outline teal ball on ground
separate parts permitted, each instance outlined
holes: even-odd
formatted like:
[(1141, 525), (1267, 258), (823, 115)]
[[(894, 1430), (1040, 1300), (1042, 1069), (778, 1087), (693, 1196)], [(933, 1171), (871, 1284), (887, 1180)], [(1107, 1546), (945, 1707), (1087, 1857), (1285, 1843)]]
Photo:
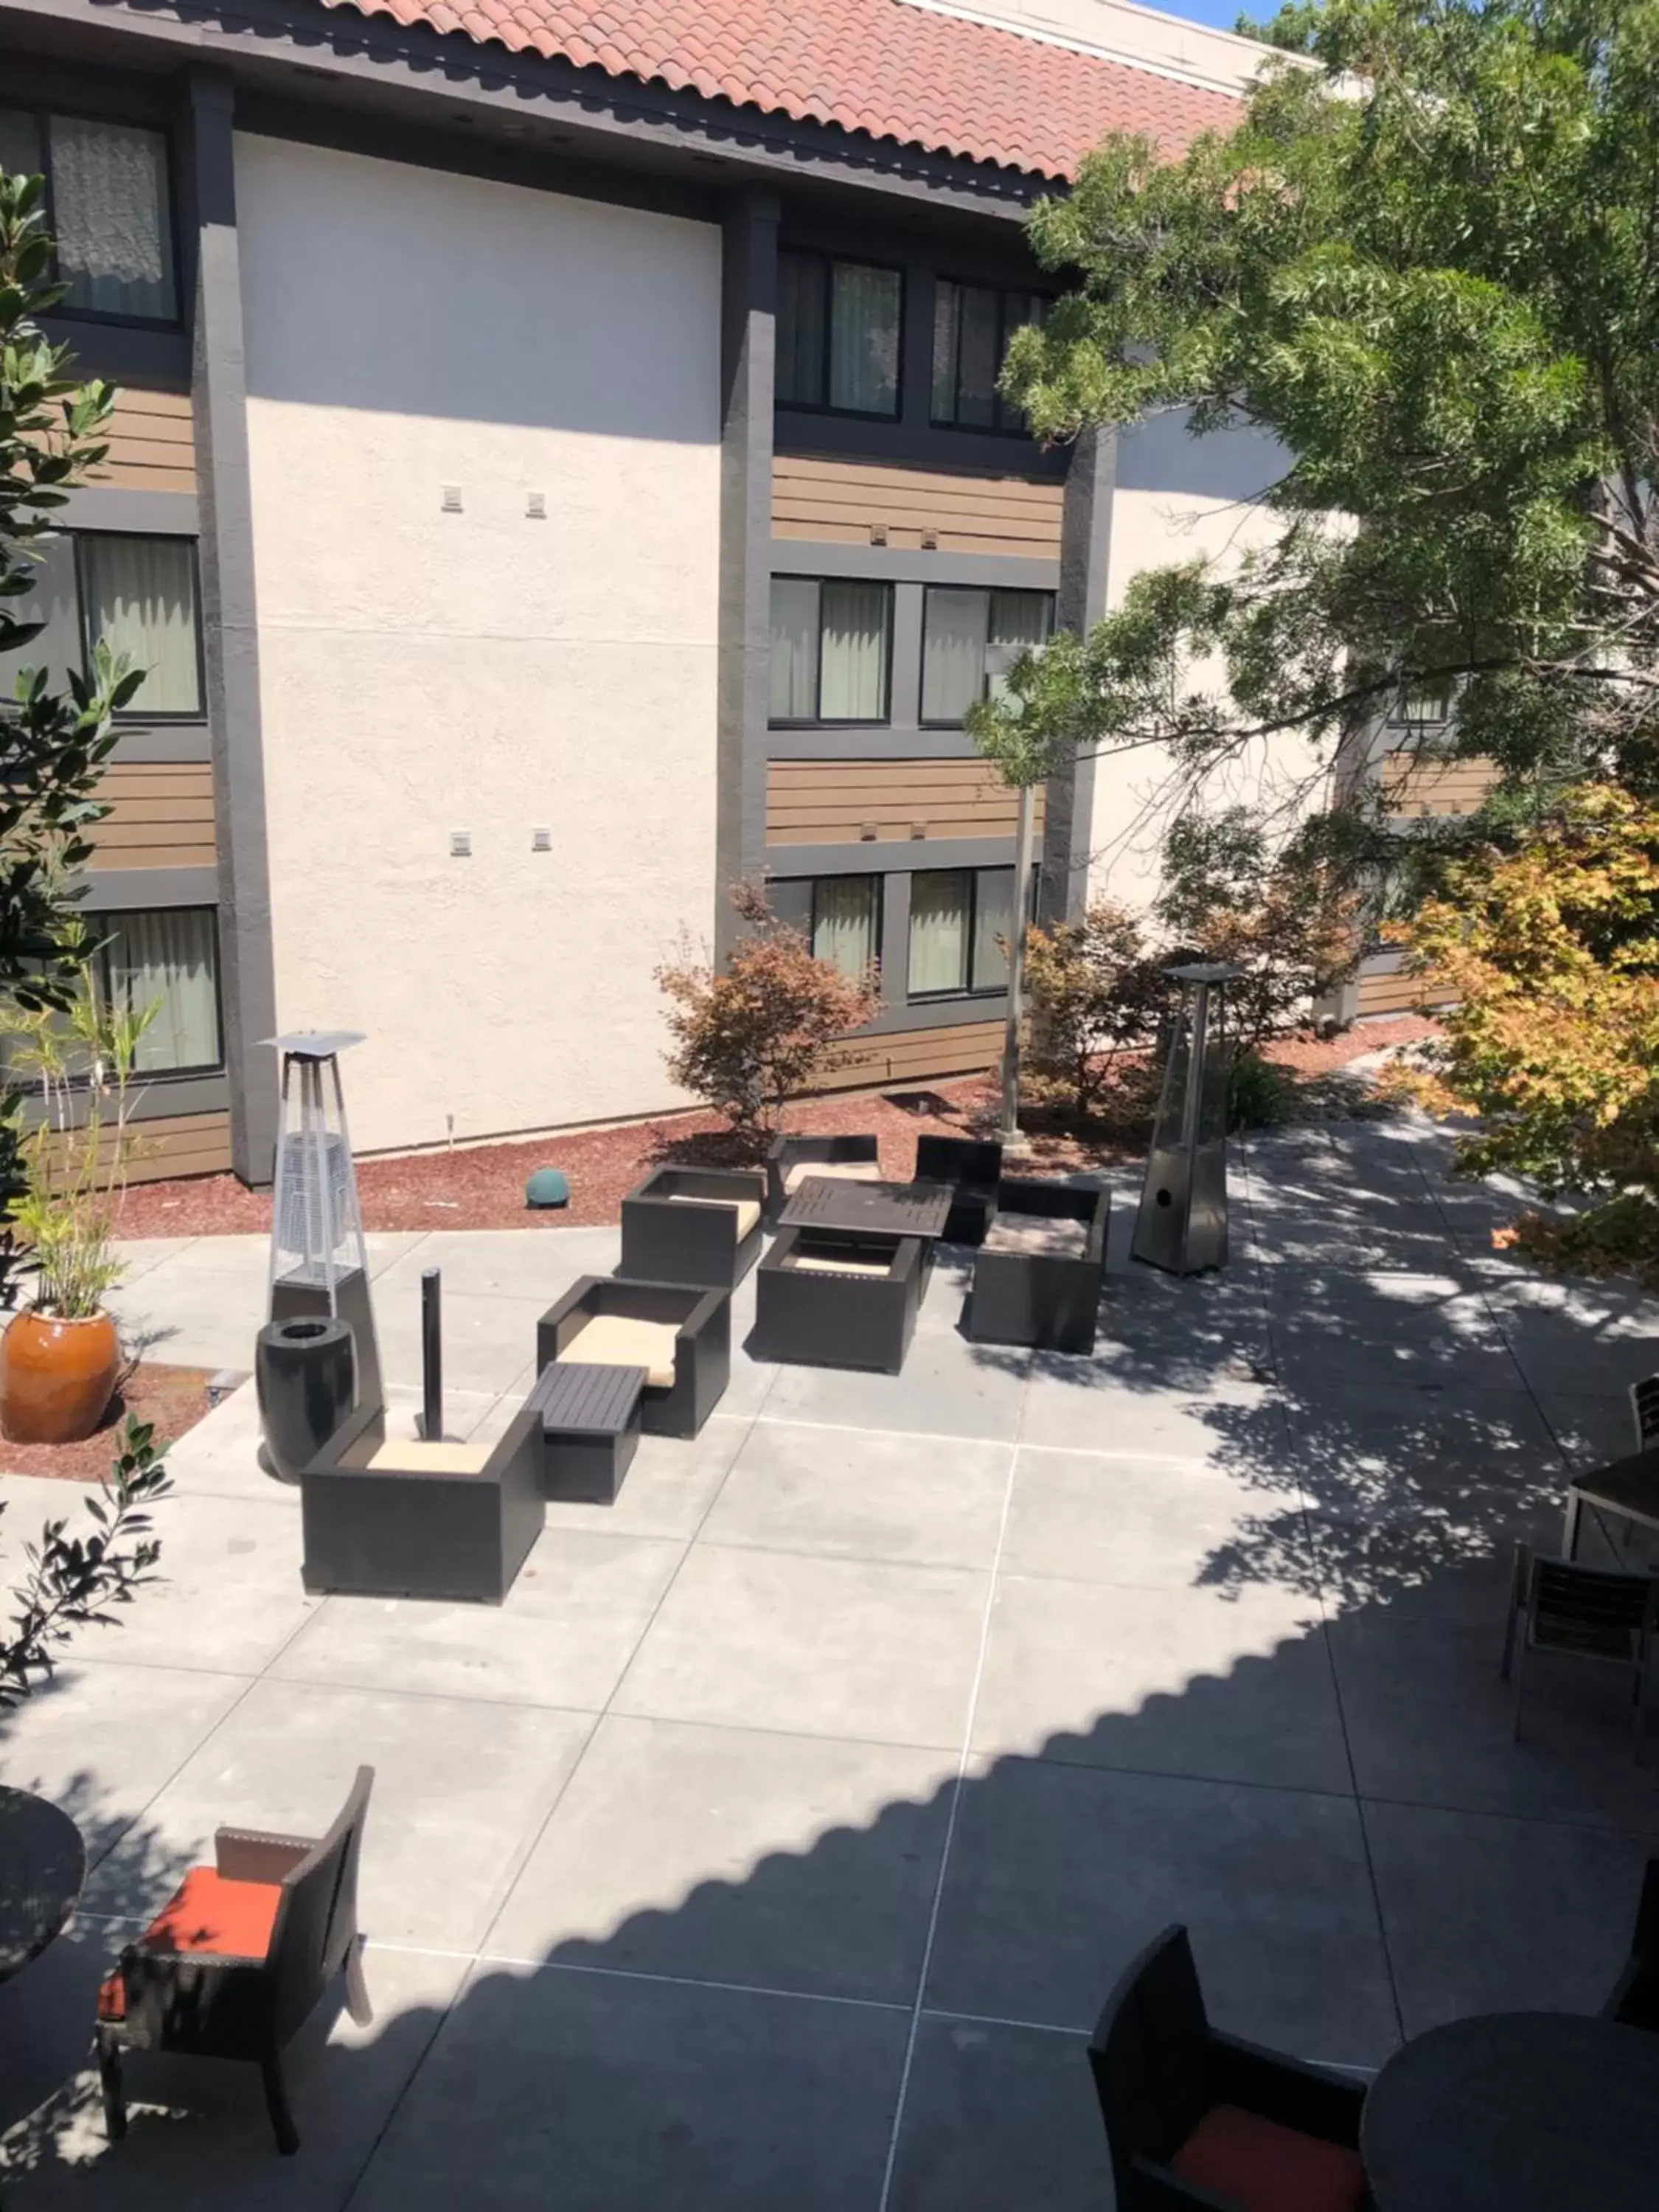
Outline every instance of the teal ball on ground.
[(528, 1178), (526, 1188), (526, 1203), (530, 1208), (558, 1208), (568, 1205), (569, 1199), (569, 1187), (567, 1176), (562, 1170), (549, 1167), (534, 1170)]

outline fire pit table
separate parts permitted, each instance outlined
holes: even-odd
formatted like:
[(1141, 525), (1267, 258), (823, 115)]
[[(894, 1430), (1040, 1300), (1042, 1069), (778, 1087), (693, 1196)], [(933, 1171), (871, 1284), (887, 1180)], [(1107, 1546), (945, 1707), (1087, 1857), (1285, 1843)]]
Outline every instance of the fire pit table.
[(930, 1182), (868, 1182), (809, 1176), (789, 1198), (779, 1217), (779, 1227), (830, 1231), (854, 1237), (862, 1235), (926, 1239), (929, 1246), (942, 1236), (950, 1214), (954, 1194), (950, 1186)]

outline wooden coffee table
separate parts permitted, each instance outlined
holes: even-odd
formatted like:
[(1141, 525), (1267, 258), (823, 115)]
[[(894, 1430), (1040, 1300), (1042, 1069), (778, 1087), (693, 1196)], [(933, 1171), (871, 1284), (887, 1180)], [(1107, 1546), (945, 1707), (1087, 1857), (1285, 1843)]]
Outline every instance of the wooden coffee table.
[(779, 1226), (826, 1230), (853, 1237), (861, 1234), (937, 1240), (943, 1235), (954, 1195), (949, 1184), (871, 1182), (808, 1176), (790, 1197), (779, 1216)]

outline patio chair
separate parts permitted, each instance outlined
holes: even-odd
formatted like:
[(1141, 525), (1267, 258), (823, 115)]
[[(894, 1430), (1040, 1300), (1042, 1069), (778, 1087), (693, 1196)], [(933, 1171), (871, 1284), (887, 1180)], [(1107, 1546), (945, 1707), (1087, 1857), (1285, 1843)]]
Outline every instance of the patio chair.
[(680, 1283), (726, 1291), (733, 1290), (758, 1259), (763, 1242), (762, 1219), (767, 1185), (758, 1170), (725, 1170), (663, 1166), (656, 1169), (621, 1201), (621, 1275), (631, 1279)]
[(343, 1973), (347, 2009), (361, 2026), (373, 2019), (359, 1957), (356, 1891), (359, 1855), (374, 1770), (362, 1766), (333, 1825), (320, 1841), (222, 1827), (215, 1838), (215, 1866), (193, 1868), (139, 1941), (125, 1947), (99, 1992), (95, 2039), (108, 2135), (118, 2141), (127, 2130), (122, 2062), (128, 2051), (166, 2051), (258, 2063), (278, 2151), (291, 2155), (299, 2145), (281, 2068), (281, 2053), (313, 2011), (336, 1973)]
[(696, 1437), (727, 1387), (730, 1370), (730, 1299), (725, 1291), (622, 1277), (580, 1278), (537, 1323), (537, 1374), (556, 1361), (639, 1368), (647, 1374), (640, 1417), (644, 1432), (690, 1440)]
[(1299, 2212), (1362, 2212), (1367, 2195), (1357, 2142), (1364, 2091), (1358, 2084), (1218, 2031), (1208, 2021), (1186, 1929), (1178, 1923), (1166, 1929), (1129, 1965), (1108, 2000), (1088, 2049), (1112, 2166), (1117, 2212), (1257, 2212), (1294, 2205)]
[(969, 1340), (1087, 1354), (1095, 1348), (1106, 1254), (1109, 1193), (1105, 1187), (1006, 1177), (999, 1184), (994, 1218), (974, 1260), (973, 1275), (963, 1326)]
[(787, 1201), (806, 1177), (815, 1176), (855, 1181), (882, 1181), (878, 1139), (873, 1133), (846, 1133), (829, 1135), (782, 1134), (775, 1139), (766, 1156), (767, 1219), (774, 1224)]
[(1639, 1899), (1629, 1957), (1602, 2009), (1601, 2017), (1619, 2024), (1659, 2033), (1659, 1856), (1647, 1863)]
[(1639, 1453), (1659, 1444), (1659, 1373), (1632, 1382), (1629, 1391), (1636, 1436), (1636, 1449)]
[(1605, 1571), (1566, 1560), (1538, 1558), (1526, 1543), (1516, 1543), (1500, 1680), (1515, 1682), (1514, 1734), (1520, 1740), (1526, 1661), (1534, 1650), (1553, 1651), (1626, 1667), (1631, 1672), (1637, 1758), (1640, 1757), (1646, 1702), (1646, 1684), (1656, 1625), (1659, 1625), (1659, 1584), (1650, 1576)]
[(939, 1135), (922, 1135), (917, 1140), (915, 1180), (952, 1186), (952, 1205), (943, 1233), (945, 1242), (976, 1246), (982, 1243), (996, 1209), (997, 1190), (1002, 1167), (1002, 1146), (996, 1139), (972, 1139)]

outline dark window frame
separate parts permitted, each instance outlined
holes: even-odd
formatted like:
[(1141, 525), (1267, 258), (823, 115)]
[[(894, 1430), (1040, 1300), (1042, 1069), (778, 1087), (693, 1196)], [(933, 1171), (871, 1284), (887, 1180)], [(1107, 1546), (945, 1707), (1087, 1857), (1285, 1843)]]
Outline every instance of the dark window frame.
[[(780, 582), (811, 583), (818, 591), (817, 637), (818, 641), (817, 696), (819, 712), (811, 717), (768, 718), (768, 728), (787, 730), (884, 728), (891, 726), (896, 602), (895, 584), (889, 579), (825, 576), (792, 571), (774, 571), (768, 584)], [(831, 717), (823, 714), (823, 587), (827, 584), (848, 584), (859, 588), (878, 588), (884, 593), (886, 610), (881, 708), (878, 716)], [(769, 671), (771, 637), (769, 605)]]
[[(927, 685), (928, 609), (935, 592), (976, 590), (983, 594), (986, 611), (985, 636), (981, 647), (982, 659), (989, 651), (993, 600), (998, 596), (1019, 595), (1048, 602), (1048, 626), (1044, 642), (1054, 638), (1057, 596), (1054, 592), (1036, 587), (929, 583), (924, 585), (917, 691), (917, 720), (920, 729), (957, 731), (965, 726), (960, 716), (954, 718), (928, 717), (924, 711)], [(991, 671), (981, 665), (979, 701), (988, 696)]]
[(199, 725), (207, 720), (205, 657), (198, 540), (179, 533), (126, 530), (88, 530), (68, 527), (53, 533), (70, 541), (75, 597), (75, 627), (80, 651), (80, 675), (91, 681), (94, 644), (91, 620), (91, 596), (83, 547), (88, 541), (116, 539), (160, 542), (184, 546), (187, 556), (194, 646), (197, 702), (191, 708), (151, 708), (136, 702), (120, 709), (112, 719), (120, 728)]
[[(1007, 995), (1006, 976), (995, 984), (977, 986), (973, 981), (974, 946), (980, 915), (980, 878), (989, 873), (1015, 875), (1014, 861), (909, 872), (913, 896), (915, 879), (921, 875), (967, 876), (970, 885), (964, 934), (964, 985), (951, 988), (918, 993), (909, 987), (909, 943), (906, 936), (905, 1004), (917, 1006), (990, 999)], [(1034, 865), (1026, 903), (1026, 919), (1029, 925), (1039, 872)]]
[[(1035, 286), (958, 276), (941, 270), (933, 277), (934, 313), (929, 328), (928, 399), (930, 428), (964, 431), (971, 434), (1030, 440), (1032, 434), (1023, 413), (1018, 420), (1003, 420), (1004, 415), (1014, 413), (994, 385), (1000, 379), (1012, 330), (1025, 326), (1023, 323), (1009, 324), (1006, 304), (1010, 299), (1041, 300), (1050, 311), (1055, 297)], [(938, 368), (933, 352), (937, 341), (937, 305), (939, 285), (952, 284), (958, 294), (956, 313), (956, 372), (953, 404), (959, 411), (961, 402), (962, 326), (962, 293), (969, 289), (994, 294), (998, 301), (998, 367), (994, 388), (994, 421), (987, 424), (963, 421), (959, 412), (942, 416), (933, 409)]]
[[(775, 410), (866, 422), (894, 422), (902, 418), (908, 330), (908, 285), (903, 264), (815, 247), (781, 245), (778, 252), (820, 264), (825, 270), (823, 335), (820, 369), (823, 401), (811, 402), (775, 395)], [(835, 405), (829, 398), (834, 337), (834, 293), (832, 270), (837, 264), (891, 274), (898, 279), (897, 343), (894, 379), (894, 403), (890, 410), (866, 410)]]
[(842, 884), (851, 881), (871, 885), (874, 908), (874, 948), (872, 958), (878, 969), (882, 962), (884, 936), (885, 876), (881, 872), (860, 870), (805, 878), (811, 885), (808, 911), (808, 943), (815, 958), (819, 957), (816, 951), (820, 889), (827, 884)]
[(36, 149), (45, 184), (43, 221), (55, 244), (51, 265), (52, 281), (61, 281), (56, 249), (57, 231), (55, 193), (48, 121), (53, 114), (74, 121), (149, 131), (162, 142), (167, 197), (167, 240), (170, 252), (174, 300), (173, 314), (160, 318), (78, 307), (60, 301), (49, 310), (49, 318), (97, 326), (176, 332), (185, 328), (182, 241), (179, 185), (179, 165), (173, 130), (152, 117), (137, 117), (38, 98), (0, 96), (0, 108), (31, 115), (36, 125)]
[(105, 932), (93, 956), (99, 990), (108, 994), (105, 964), (108, 945), (107, 927), (131, 915), (203, 914), (210, 917), (216, 1035), (219, 1052), (216, 1060), (209, 1063), (150, 1071), (134, 1069), (131, 1081), (137, 1085), (220, 1074), (226, 1071), (224, 997), (219, 906), (212, 902), (190, 902), (175, 906), (97, 908), (84, 916), (89, 926)]

